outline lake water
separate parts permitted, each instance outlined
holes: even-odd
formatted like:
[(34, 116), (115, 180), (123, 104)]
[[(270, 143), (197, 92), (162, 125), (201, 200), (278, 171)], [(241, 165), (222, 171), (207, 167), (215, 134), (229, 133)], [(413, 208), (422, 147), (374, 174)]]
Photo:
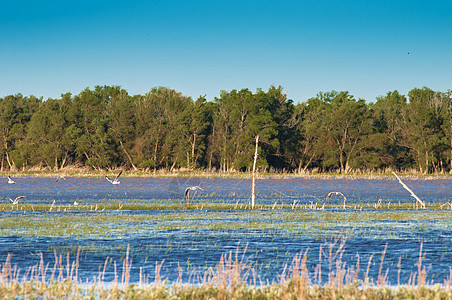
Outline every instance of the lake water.
[[(253, 211), (157, 210), (54, 211), (44, 212), (0, 211), (0, 218), (5, 221), (19, 217), (33, 229), (9, 228), (5, 225), (0, 230), (0, 262), (4, 263), (9, 252), (12, 256), (12, 263), (24, 270), (40, 261), (40, 252), (49, 266), (53, 266), (56, 254), (65, 256), (69, 252), (73, 260), (79, 246), (81, 250), (79, 277), (91, 279), (102, 271), (107, 257), (109, 258), (105, 274), (105, 281), (112, 280), (114, 275), (113, 260), (121, 268), (128, 245), (132, 262), (132, 281), (138, 281), (140, 269), (153, 280), (156, 262), (164, 262), (160, 275), (172, 281), (177, 279), (179, 267), (183, 272), (183, 281), (187, 282), (210, 267), (215, 268), (222, 254), (238, 252), (240, 258), (255, 269), (262, 282), (277, 281), (285, 266), (289, 266), (296, 254), (307, 251), (310, 276), (314, 276), (314, 269), (319, 263), (319, 249), (325, 250), (322, 256), (322, 282), (326, 283), (331, 261), (340, 259), (348, 267), (360, 265), (360, 279), (370, 263), (369, 277), (377, 279), (383, 250), (387, 247), (382, 268), (384, 274), (387, 270), (389, 284), (407, 283), (414, 272), (418, 271), (417, 263), (422, 244), (422, 265), (426, 267), (427, 279), (436, 283), (442, 283), (449, 278), (452, 265), (452, 210), (434, 210), (366, 209), (352, 209), (356, 205), (364, 205), (378, 202), (387, 203), (414, 203), (415, 199), (395, 180), (292, 178), (283, 179), (267, 178), (256, 181), (256, 203), (270, 205), (276, 203), (290, 205), (295, 201), (299, 205), (327, 203), (336, 207), (323, 210), (257, 210)], [(70, 206), (76, 199), (84, 205), (101, 205), (106, 203), (169, 204), (186, 203), (183, 196), (186, 186), (200, 185), (204, 190), (192, 196), (192, 204), (249, 204), (251, 180), (242, 178), (128, 177), (121, 178), (121, 184), (114, 186), (101, 177), (69, 177), (64, 181), (46, 177), (15, 177), (16, 185), (9, 185), (3, 177), (1, 200), (6, 203), (6, 197), (25, 196), (24, 204), (50, 204), (55, 200), (57, 206)], [(452, 181), (448, 179), (424, 180), (402, 179), (426, 204), (452, 202)], [(47, 221), (60, 227), (68, 225), (70, 234), (56, 234), (49, 230), (38, 230)], [(347, 198), (348, 209), (342, 210), (343, 199), (337, 196), (326, 200), (326, 195), (333, 191), (341, 191)], [(89, 222), (99, 222), (99, 216), (106, 223), (89, 227)], [(345, 248), (336, 253), (341, 239), (345, 240)], [(74, 234), (74, 228), (85, 228), (82, 234)], [(112, 230), (97, 230), (103, 225)], [(330, 246), (334, 255), (326, 253)]]

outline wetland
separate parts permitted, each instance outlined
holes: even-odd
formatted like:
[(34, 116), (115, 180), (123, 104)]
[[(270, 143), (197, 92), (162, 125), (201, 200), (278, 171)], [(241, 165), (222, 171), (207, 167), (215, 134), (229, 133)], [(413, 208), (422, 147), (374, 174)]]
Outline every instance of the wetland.
[[(320, 271), (315, 283), (327, 283), (329, 276), (339, 261), (343, 268), (354, 268), (359, 271), (356, 278), (376, 282), (384, 273), (386, 285), (394, 286), (411, 284), (420, 270), (420, 260), (429, 285), (450, 283), (452, 263), (452, 212), (450, 206), (452, 191), (452, 181), (446, 178), (434, 179), (402, 179), (426, 204), (427, 209), (417, 209), (413, 197), (393, 178), (365, 179), (292, 177), (288, 178), (261, 178), (256, 181), (256, 209), (249, 209), (251, 178), (193, 177), (122, 177), (120, 185), (113, 186), (102, 177), (68, 177), (64, 181), (49, 177), (22, 176), (15, 178), (16, 184), (10, 186), (3, 179), (0, 212), (0, 262), (5, 262), (10, 256), (10, 263), (23, 271), (44, 261), (51, 266), (58, 257), (78, 257), (78, 279), (85, 280), (102, 274), (103, 281), (110, 282), (117, 276), (115, 261), (120, 265), (126, 257), (130, 262), (130, 282), (138, 283), (144, 278), (151, 282), (161, 277), (171, 282), (193, 283), (209, 270), (217, 268), (223, 256), (233, 253), (254, 273), (246, 280), (270, 284), (279, 281), (300, 253), (306, 256), (307, 271), (312, 277)], [(184, 197), (184, 189), (195, 184), (205, 189), (194, 193), (188, 206)], [(330, 191), (341, 191), (346, 197), (346, 202), (338, 196), (325, 199)], [(12, 205), (6, 197), (13, 198), (25, 195), (18, 205)], [(75, 200), (82, 204), (73, 206)]]

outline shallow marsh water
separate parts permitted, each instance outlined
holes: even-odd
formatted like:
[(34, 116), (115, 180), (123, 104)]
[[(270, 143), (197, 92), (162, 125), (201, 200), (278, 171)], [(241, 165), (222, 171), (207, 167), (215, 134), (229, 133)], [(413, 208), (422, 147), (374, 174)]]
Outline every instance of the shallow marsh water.
[[(422, 243), (422, 264), (427, 269), (427, 279), (440, 283), (449, 278), (452, 265), (452, 211), (435, 209), (420, 210), (406, 209), (353, 209), (353, 206), (375, 203), (381, 199), (381, 203), (414, 203), (414, 199), (395, 179), (371, 179), (268, 178), (256, 180), (257, 204), (273, 205), (277, 200), (276, 209), (256, 210), (120, 210), (91, 211), (85, 210), (57, 211), (0, 211), (0, 262), (4, 263), (9, 252), (12, 256), (12, 263), (24, 270), (40, 262), (40, 252), (51, 268), (56, 254), (65, 256), (69, 252), (73, 260), (79, 247), (81, 251), (79, 271), (79, 278), (92, 278), (102, 271), (108, 257), (105, 280), (112, 280), (114, 275), (113, 260), (120, 266), (129, 245), (132, 262), (132, 281), (138, 281), (140, 268), (153, 280), (156, 262), (164, 262), (160, 274), (174, 282), (178, 276), (178, 268), (182, 269), (184, 282), (219, 263), (221, 255), (231, 251), (257, 270), (257, 274), (263, 282), (277, 281), (285, 266), (289, 266), (297, 253), (308, 251), (308, 265), (311, 276), (319, 262), (319, 251), (322, 247), (322, 281), (326, 282), (331, 263), (340, 259), (348, 267), (360, 265), (361, 279), (371, 259), (369, 276), (376, 280), (380, 267), (381, 255), (387, 245), (383, 266), (383, 274), (388, 270), (389, 284), (407, 283), (411, 275), (418, 271), (419, 251)], [(167, 178), (123, 177), (119, 186), (113, 186), (102, 177), (69, 177), (64, 181), (56, 182), (54, 177), (15, 177), (16, 185), (8, 185), (3, 179), (1, 199), (5, 204), (6, 197), (26, 196), (23, 202), (29, 204), (50, 204), (55, 200), (55, 206), (69, 207), (76, 199), (86, 206), (129, 203), (170, 205), (184, 203), (183, 194), (187, 186), (199, 185), (204, 189), (193, 196), (191, 202), (200, 208), (202, 204), (249, 204), (251, 179), (235, 178), (201, 178), (175, 177)], [(430, 204), (451, 202), (452, 198), (452, 181), (448, 179), (426, 180), (402, 180), (424, 201)], [(316, 204), (318, 208), (323, 203), (335, 205), (324, 210), (296, 209), (286, 208), (295, 201), (299, 205)], [(342, 209), (343, 198), (335, 196), (326, 201), (325, 196), (332, 191), (340, 191), (346, 195), (348, 208)], [(340, 239), (345, 239), (345, 249), (336, 253), (340, 244)], [(280, 204), (286, 204), (285, 209), (277, 209)]]

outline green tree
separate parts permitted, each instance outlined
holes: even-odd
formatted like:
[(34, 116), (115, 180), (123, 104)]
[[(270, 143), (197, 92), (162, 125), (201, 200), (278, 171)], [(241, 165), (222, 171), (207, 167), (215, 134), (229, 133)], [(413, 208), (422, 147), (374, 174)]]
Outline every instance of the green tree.
[(192, 102), (191, 98), (184, 96), (180, 93), (168, 88), (161, 87), (154, 88), (143, 96), (136, 97), (134, 102), (136, 114), (136, 128), (137, 136), (134, 148), (141, 162), (140, 166), (148, 168), (159, 168), (163, 167), (172, 169), (178, 165), (185, 165), (186, 159), (186, 153), (181, 145), (188, 142), (185, 139), (186, 135), (184, 131), (189, 129), (184, 128), (184, 124), (187, 124), (186, 117), (186, 111), (189, 109)]
[(445, 147), (443, 157), (445, 161), (445, 168), (448, 168), (450, 174), (452, 171), (452, 91), (450, 90), (444, 92), (437, 92), (437, 97), (443, 102), (444, 108), (442, 111), (442, 123), (443, 143)]
[(117, 157), (118, 157), (115, 145), (111, 137), (108, 133), (109, 121), (106, 115), (106, 107), (112, 97), (117, 95), (122, 90), (118, 87), (96, 86), (93, 91), (87, 88), (78, 95), (73, 98), (73, 103), (70, 114), (74, 121), (77, 127), (80, 131), (73, 131), (78, 134), (76, 142), (76, 151), (78, 159), (83, 163), (96, 169), (111, 167), (118, 162)]
[(322, 159), (322, 153), (324, 148), (324, 144), (321, 133), (323, 120), (324, 111), (327, 104), (318, 98), (311, 98), (305, 103), (301, 103), (297, 105), (294, 113), (295, 115), (297, 132), (299, 136), (298, 141), (299, 145), (297, 154), (298, 166), (298, 172), (306, 172), (309, 168), (318, 167)]
[(403, 131), (403, 120), (402, 113), (405, 109), (407, 102), (406, 97), (397, 91), (389, 92), (383, 97), (378, 97), (376, 103), (372, 105), (374, 124), (378, 137), (373, 143), (379, 147), (378, 155), (382, 163), (382, 167), (394, 167), (397, 169), (404, 167), (409, 167), (411, 162), (410, 158), (407, 154), (409, 149), (405, 145)]
[(64, 166), (74, 150), (74, 143), (69, 133), (69, 125), (66, 118), (67, 113), (71, 104), (70, 94), (65, 94), (62, 99), (47, 99), (33, 115), (30, 120), (27, 127), (27, 140), (28, 156), (33, 165), (38, 165), (43, 164), (51, 168), (57, 169)]
[(269, 98), (259, 90), (257, 95), (253, 95), (248, 89), (243, 89), (239, 91), (235, 90), (228, 92), (224, 91), (220, 94), (220, 98), (215, 99), (217, 109), (213, 117), (213, 129), (211, 141), (212, 145), (212, 150), (219, 159), (220, 168), (224, 171), (235, 170), (245, 170), (251, 167), (254, 150), (254, 142), (256, 134), (260, 136), (260, 152), (258, 164), (261, 168), (268, 168), (268, 163), (269, 149), (276, 148), (280, 142), (277, 139), (277, 126), (269, 109)]
[(347, 92), (334, 92), (320, 93), (317, 98), (310, 100), (313, 107), (311, 110), (312, 115), (305, 119), (308, 120), (318, 119), (312, 124), (315, 126), (307, 126), (306, 130), (309, 130), (309, 135), (304, 135), (312, 140), (315, 138), (315, 132), (317, 132), (318, 139), (317, 143), (322, 152), (322, 164), (324, 168), (331, 169), (339, 168), (340, 172), (348, 173), (352, 168), (360, 168), (363, 161), (359, 154), (366, 146), (366, 140), (372, 132), (372, 121), (368, 107), (363, 99), (356, 100)]
[(409, 91), (409, 103), (402, 112), (403, 122), (404, 127), (403, 130), (405, 146), (410, 149), (417, 163), (420, 172), (427, 173), (436, 163), (438, 158), (434, 154), (438, 152), (436, 150), (442, 148), (441, 133), (441, 111), (443, 107), (435, 96), (435, 92), (427, 88), (420, 89), (416, 88)]
[(5, 159), (9, 169), (15, 169), (16, 165), (19, 166), (23, 165), (24, 161), (23, 149), (19, 147), (25, 138), (26, 132), (26, 127), (32, 115), (38, 108), (42, 100), (33, 96), (25, 97), (21, 94), (7, 96), (0, 100), (0, 142), (1, 168), (3, 171)]
[(108, 132), (117, 146), (119, 145), (120, 152), (124, 154), (125, 158), (120, 157), (119, 163), (125, 162), (135, 170), (139, 169), (135, 165), (138, 159), (133, 150), (134, 142), (136, 138), (135, 129), (135, 113), (133, 103), (133, 99), (129, 96), (125, 90), (121, 90), (114, 93), (106, 105), (106, 116), (109, 126)]

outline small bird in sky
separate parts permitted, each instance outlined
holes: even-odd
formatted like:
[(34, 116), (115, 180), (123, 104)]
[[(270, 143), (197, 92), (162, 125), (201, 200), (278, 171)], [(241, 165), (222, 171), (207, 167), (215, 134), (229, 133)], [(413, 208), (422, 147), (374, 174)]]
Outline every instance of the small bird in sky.
[(16, 184), (16, 182), (15, 181), (11, 179), (11, 178), (8, 174), (8, 184)]
[(195, 194), (196, 194), (197, 190), (201, 190), (204, 191), (201, 187), (197, 186), (191, 186), (193, 187), (189, 187), (185, 189), (185, 193), (184, 196), (187, 200), (187, 204), (191, 203), (190, 202), (190, 191), (195, 191), (194, 195), (193, 193), (193, 198)]
[(12, 205), (16, 205), (18, 204), (20, 199), (24, 198), (26, 196), (20, 196), (18, 197), (13, 200), (10, 198), (8, 197), (6, 198), (12, 202)]
[(120, 181), (118, 180), (120, 176), (122, 173), (122, 171), (120, 171), (120, 173), (112, 180), (107, 176), (104, 177), (108, 180), (106, 181), (108, 181), (112, 184), (116, 185), (120, 184)]

